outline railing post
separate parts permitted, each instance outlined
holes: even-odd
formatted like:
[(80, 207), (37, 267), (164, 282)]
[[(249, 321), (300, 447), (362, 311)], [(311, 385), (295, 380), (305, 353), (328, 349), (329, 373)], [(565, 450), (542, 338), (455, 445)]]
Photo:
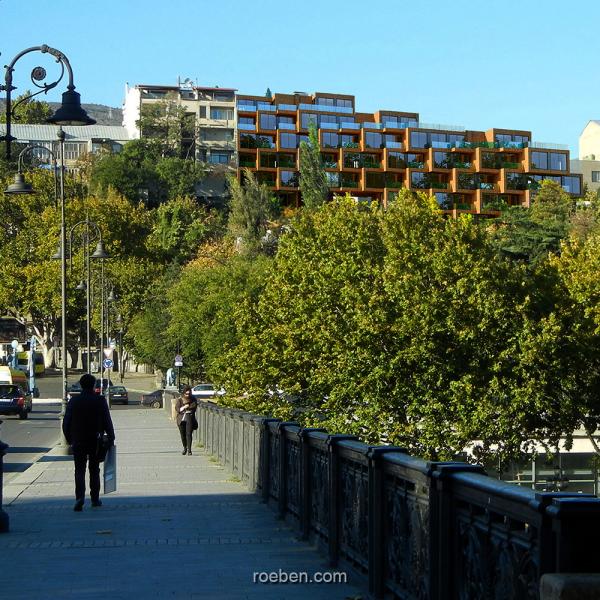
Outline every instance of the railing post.
[(366, 456), (368, 461), (368, 476), (369, 480), (368, 487), (369, 510), (368, 515), (369, 519), (368, 528), (369, 535), (368, 544), (368, 563), (369, 591), (377, 598), (383, 598), (384, 592), (385, 566), (384, 561), (385, 553), (384, 545), (385, 541), (384, 522), (385, 497), (383, 459), (384, 454), (392, 452), (398, 452), (406, 454), (406, 449), (392, 446), (385, 447), (373, 446), (368, 449)]
[(304, 428), (299, 432), (300, 452), (300, 518), (301, 540), (308, 540), (310, 535), (311, 496), (310, 473), (310, 449), (309, 434), (312, 432), (326, 432), (326, 429), (316, 428)]
[(339, 460), (337, 448), (339, 442), (346, 440), (357, 441), (357, 436), (335, 434), (328, 436), (327, 441), (329, 464), (328, 474), (329, 496), (329, 538), (328, 542), (329, 556), (329, 563), (331, 567), (337, 567), (339, 556), (339, 522), (340, 518), (339, 509)]
[(286, 454), (287, 438), (285, 428), (288, 426), (299, 426), (298, 422), (279, 422), (277, 429), (277, 434), (279, 437), (279, 470), (278, 474), (279, 486), (278, 509), (278, 517), (283, 520), (285, 517), (287, 506), (287, 484), (286, 479), (287, 473)]
[(279, 419), (266, 418), (261, 421), (260, 425), (261, 437), (259, 447), (260, 445), (259, 470), (259, 482), (262, 488), (262, 502), (268, 503), (270, 492), (270, 428), (269, 423), (280, 422)]
[(600, 547), (597, 542), (600, 537), (600, 499), (588, 497), (571, 497), (569, 498), (554, 498), (551, 505), (547, 507), (546, 514), (552, 518), (555, 543), (555, 560), (554, 571), (558, 573), (597, 573), (600, 565)]
[[(5, 533), (9, 531), (9, 518), (8, 514), (4, 511), (3, 506), (3, 471), (4, 467), (3, 462), (3, 458), (9, 446), (0, 440), (0, 533)], [(2, 422), (0, 420), (0, 425)]]
[(452, 580), (455, 548), (455, 538), (453, 528), (452, 510), (453, 506), (451, 474), (458, 472), (465, 472), (485, 474), (484, 468), (480, 466), (457, 462), (437, 463), (429, 463), (433, 480), (430, 491), (429, 516), (429, 545), (430, 567), (430, 598), (442, 600), (449, 597), (454, 597), (456, 590)]

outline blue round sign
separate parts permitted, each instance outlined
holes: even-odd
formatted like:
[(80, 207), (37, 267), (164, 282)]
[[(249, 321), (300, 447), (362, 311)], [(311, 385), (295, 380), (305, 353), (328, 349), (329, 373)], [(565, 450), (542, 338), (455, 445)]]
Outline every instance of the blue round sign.
[(103, 367), (106, 369), (112, 368), (113, 364), (113, 360), (109, 359), (104, 359), (103, 362)]

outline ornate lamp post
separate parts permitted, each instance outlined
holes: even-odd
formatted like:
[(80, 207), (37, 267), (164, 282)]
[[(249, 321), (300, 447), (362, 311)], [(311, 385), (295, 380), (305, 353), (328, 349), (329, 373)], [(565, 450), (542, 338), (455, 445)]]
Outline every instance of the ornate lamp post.
[[(9, 161), (11, 157), (11, 144), (14, 139), (11, 134), (11, 125), (16, 105), (12, 106), (12, 91), (16, 89), (13, 85), (13, 74), (15, 65), (20, 58), (32, 52), (39, 52), (43, 54), (51, 54), (61, 66), (61, 71), (58, 78), (50, 83), (43, 83), (46, 78), (46, 70), (42, 67), (35, 67), (31, 73), (31, 82), (40, 90), (27, 96), (18, 102), (21, 103), (41, 93), (45, 93), (57, 86), (67, 70), (69, 80), (67, 91), (62, 94), (62, 102), (59, 108), (47, 121), (52, 124), (61, 125), (93, 125), (96, 121), (88, 116), (81, 106), (80, 96), (75, 90), (73, 79), (73, 72), (68, 59), (62, 52), (46, 45), (42, 45), (28, 48), (17, 54), (11, 62), (5, 67), (5, 84), (0, 87), (0, 91), (6, 91), (6, 132), (3, 137), (6, 147), (6, 157)], [(67, 378), (67, 335), (66, 322), (67, 318), (66, 299), (66, 232), (65, 209), (64, 176), (64, 148), (65, 134), (61, 126), (58, 131), (60, 165), (59, 190), (61, 218), (61, 234), (60, 238), (61, 258), (61, 327), (62, 377), (61, 422), (66, 410)], [(61, 427), (61, 445), (65, 451), (67, 446)]]
[[(82, 290), (86, 289), (86, 313), (87, 317), (86, 322), (86, 371), (90, 374), (90, 327), (91, 309), (90, 294), (91, 290), (90, 281), (90, 259), (104, 259), (108, 257), (103, 244), (101, 231), (98, 225), (86, 217), (86, 220), (80, 221), (71, 227), (69, 235), (69, 242), (71, 265), (71, 271), (73, 267), (72, 255), (73, 239), (73, 234), (78, 227), (83, 226), (84, 230), (81, 236), (84, 247), (86, 274), (86, 280), (81, 282), (76, 289)], [(90, 255), (90, 243), (98, 239), (94, 253)], [(90, 235), (90, 226), (96, 232), (97, 238), (92, 239)]]

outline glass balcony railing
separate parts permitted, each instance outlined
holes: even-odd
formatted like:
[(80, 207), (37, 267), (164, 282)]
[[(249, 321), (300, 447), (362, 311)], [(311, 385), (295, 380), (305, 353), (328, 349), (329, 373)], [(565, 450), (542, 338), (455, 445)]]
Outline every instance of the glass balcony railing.
[(361, 124), (363, 129), (383, 129), (384, 125), (381, 123), (367, 122), (365, 122)]
[(396, 129), (404, 129), (408, 127), (417, 127), (418, 123), (416, 121), (406, 122), (384, 121), (383, 124), (385, 128)]
[(358, 123), (342, 122), (344, 123), (340, 123), (340, 129), (356, 130), (360, 130), (362, 124)]
[(281, 111), (294, 111), (294, 113), (297, 109), (297, 105), (285, 104), (279, 104), (278, 106), (277, 104), (277, 109)]
[(258, 103), (257, 106), (257, 110), (267, 112), (274, 112), (276, 111), (276, 107), (274, 105), (266, 103)]
[(256, 105), (254, 104), (238, 104), (237, 107), (238, 113), (239, 111), (248, 112), (255, 112), (256, 110)]
[(318, 126), (322, 129), (338, 130), (338, 125), (337, 123), (329, 122), (321, 122)]
[(256, 160), (246, 160), (240, 159), (239, 163), (240, 167), (256, 168)]
[(536, 142), (530, 141), (527, 145), (531, 148), (543, 149), (556, 150), (569, 150), (569, 145), (550, 143)]
[(448, 183), (446, 182), (438, 181), (432, 180), (434, 181), (430, 181), (430, 184), (431, 188), (438, 189), (447, 189), (448, 185)]
[(412, 168), (420, 169), (424, 168), (424, 162), (420, 161), (408, 161), (407, 163), (407, 167)]
[(397, 189), (404, 187), (404, 182), (402, 181), (387, 181), (385, 185), (387, 186), (385, 187)]
[(254, 131), (256, 130), (256, 126), (255, 124), (245, 123), (238, 123), (238, 129), (243, 130), (250, 131)]
[(480, 182), (478, 185), (479, 189), (483, 190), (492, 191), (497, 189), (495, 184), (494, 183), (486, 182)]
[(342, 177), (340, 181), (340, 187), (345, 188), (351, 188), (351, 189), (360, 187), (359, 186), (359, 182), (356, 180), (343, 177)]
[(296, 129), (296, 125), (292, 123), (279, 123), (277, 127), (281, 130), (288, 130), (295, 131)]
[(312, 104), (308, 104), (302, 103), (298, 106), (302, 110), (328, 112), (344, 114), (353, 114), (355, 110), (351, 107), (344, 107), (324, 105)]
[(431, 141), (431, 147), (441, 149), (439, 148), (446, 149), (450, 147), (450, 144), (447, 142), (437, 141)]
[(402, 149), (402, 142), (389, 141), (385, 142), (385, 148), (398, 149)]

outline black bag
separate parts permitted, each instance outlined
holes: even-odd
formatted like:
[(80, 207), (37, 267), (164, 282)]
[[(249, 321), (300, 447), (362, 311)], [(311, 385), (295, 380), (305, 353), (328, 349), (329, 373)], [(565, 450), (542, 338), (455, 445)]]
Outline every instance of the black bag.
[(194, 431), (198, 429), (198, 422), (196, 418), (195, 414), (192, 414), (192, 431)]
[(112, 443), (109, 439), (107, 434), (98, 434), (96, 449), (96, 457), (99, 462), (104, 462), (107, 453)]

